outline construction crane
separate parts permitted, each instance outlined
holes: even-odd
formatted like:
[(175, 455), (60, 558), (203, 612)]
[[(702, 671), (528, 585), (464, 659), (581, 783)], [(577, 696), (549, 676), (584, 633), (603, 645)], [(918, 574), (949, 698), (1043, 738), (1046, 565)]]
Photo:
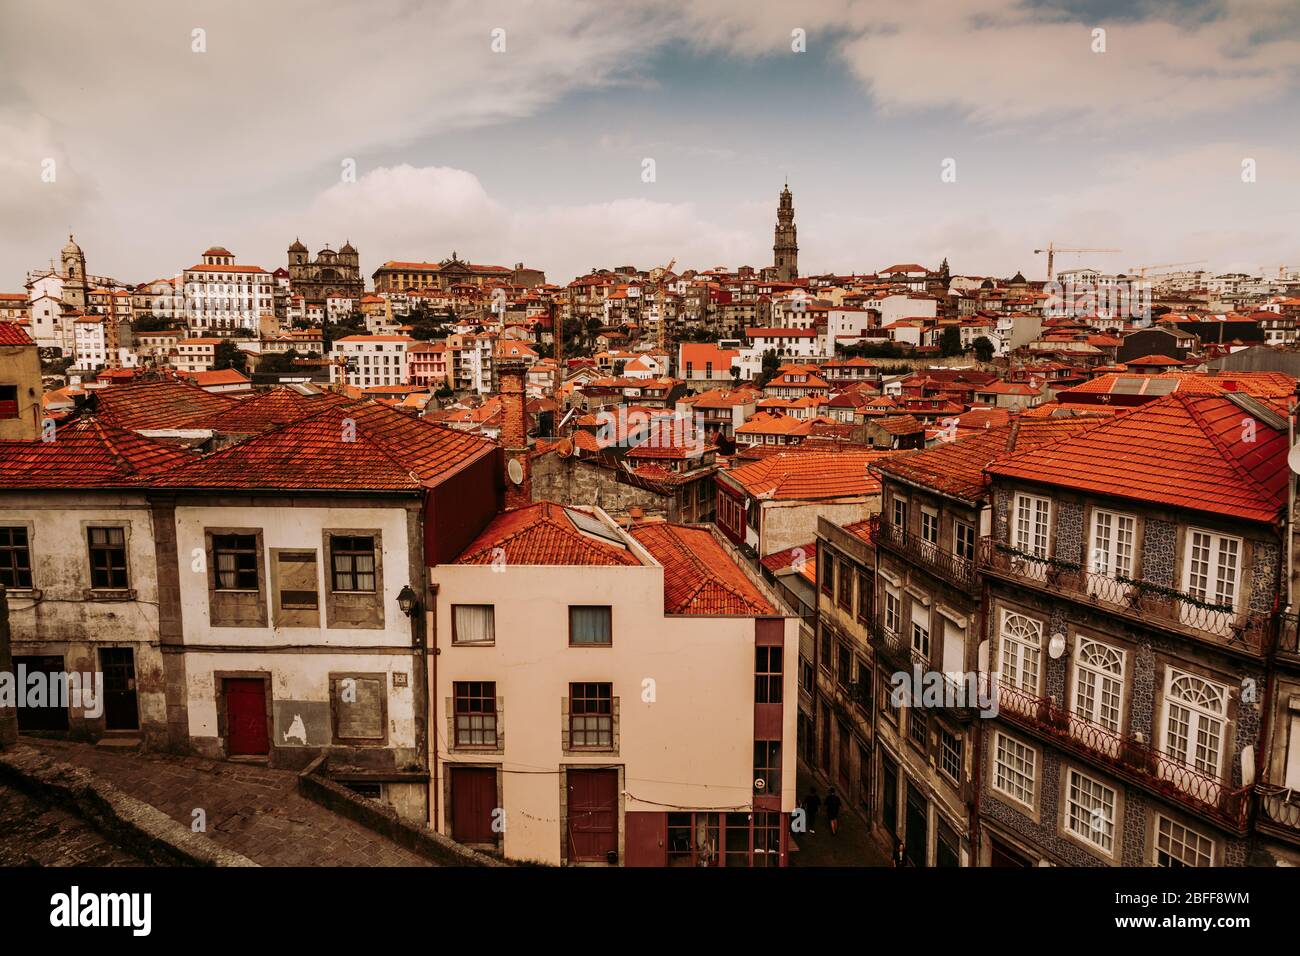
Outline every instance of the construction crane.
[(1162, 269), (1201, 264), (1209, 261), (1206, 259), (1140, 266), (1130, 268), (1129, 273), (1135, 272), (1139, 274), (1139, 278), (1145, 278), (1148, 271), (1154, 269)]
[(670, 371), (672, 363), (669, 351), (670, 345), (668, 333), (668, 320), (665, 305), (665, 277), (671, 272), (677, 260), (673, 257), (666, 266), (653, 268), (650, 274), (651, 281), (655, 288), (656, 302), (659, 315), (658, 344), (660, 353), (665, 356), (666, 367), (665, 372)]
[(1035, 254), (1047, 253), (1047, 278), (1050, 282), (1054, 274), (1054, 257), (1056, 253), (1114, 253), (1122, 251), (1115, 248), (1063, 247), (1055, 245), (1050, 241), (1044, 249), (1034, 249)]

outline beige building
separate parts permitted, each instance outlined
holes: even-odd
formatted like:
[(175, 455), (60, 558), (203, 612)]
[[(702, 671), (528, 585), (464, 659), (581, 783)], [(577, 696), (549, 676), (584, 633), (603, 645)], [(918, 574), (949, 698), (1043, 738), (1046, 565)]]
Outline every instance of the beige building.
[(648, 522), (625, 532), (598, 509), (589, 511), (543, 502), (504, 512), (454, 561), (430, 569), (438, 597), (433, 627), (437, 643), (432, 711), (435, 783), (430, 824), (458, 841), (501, 851), (507, 858), (563, 865), (694, 866), (769, 866), (787, 862), (789, 813), (795, 808), (795, 662), (798, 656), (798, 620), (780, 616), (776, 600), (741, 567), (723, 540), (706, 528)]
[(32, 439), (38, 437), (41, 429), (43, 392), (39, 357), (36, 344), (19, 325), (9, 322), (0, 322), (0, 439)]

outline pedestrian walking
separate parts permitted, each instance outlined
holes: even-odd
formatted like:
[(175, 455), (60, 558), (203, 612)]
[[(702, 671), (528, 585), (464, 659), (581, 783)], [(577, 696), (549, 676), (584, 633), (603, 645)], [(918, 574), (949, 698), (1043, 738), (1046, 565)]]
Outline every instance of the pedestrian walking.
[(905, 867), (906, 863), (905, 843), (901, 839), (896, 837), (893, 856), (893, 866), (897, 868)]
[(803, 801), (803, 808), (805, 811), (807, 829), (809, 833), (815, 833), (814, 825), (821, 805), (821, 800), (815, 788), (810, 785), (808, 792)]
[(838, 820), (841, 807), (841, 801), (834, 787), (830, 787), (825, 802), (826, 812), (832, 835), (836, 835), (838, 831)]

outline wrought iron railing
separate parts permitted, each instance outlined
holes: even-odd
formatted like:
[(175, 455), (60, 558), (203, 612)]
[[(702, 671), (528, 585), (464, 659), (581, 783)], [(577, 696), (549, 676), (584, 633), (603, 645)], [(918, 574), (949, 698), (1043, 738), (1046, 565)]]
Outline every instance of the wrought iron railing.
[(1263, 820), (1276, 826), (1293, 832), (1295, 836), (1300, 837), (1300, 793), (1291, 789), (1268, 784), (1258, 784), (1256, 788), (1258, 811)]
[(899, 529), (891, 523), (882, 521), (877, 528), (877, 540), (901, 555), (918, 563), (925, 569), (966, 590), (974, 589), (978, 583), (976, 562), (960, 557), (921, 537)]
[(1080, 564), (1047, 556), (1038, 556), (1019, 551), (991, 538), (984, 538), (981, 545), (981, 565), (987, 571), (1022, 581), (1143, 623), (1154, 624), (1180, 633), (1215, 642), (1253, 655), (1263, 655), (1268, 649), (1273, 613), (1244, 611), (1200, 599), (1189, 593), (1147, 581), (1093, 572)]
[(1049, 735), (1063, 748), (1086, 756), (1093, 762), (1239, 830), (1245, 827), (1249, 809), (1249, 787), (1233, 789), (1219, 777), (1188, 765), (1157, 749), (1139, 735), (1122, 733), (1088, 720), (1062, 707), (1051, 697), (1038, 696), (1000, 680), (997, 687), (997, 704), (999, 716)]

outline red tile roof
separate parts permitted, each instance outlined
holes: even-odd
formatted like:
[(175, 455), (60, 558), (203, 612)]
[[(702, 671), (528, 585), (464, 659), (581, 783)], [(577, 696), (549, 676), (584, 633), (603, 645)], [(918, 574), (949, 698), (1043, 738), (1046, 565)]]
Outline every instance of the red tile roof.
[(868, 472), (868, 465), (897, 453), (885, 451), (843, 449), (833, 452), (789, 451), (771, 455), (721, 474), (719, 478), (740, 486), (751, 496), (768, 500), (813, 500), (879, 494), (879, 480)]
[(1173, 391), (1186, 394), (1217, 395), (1229, 391), (1239, 391), (1262, 398), (1284, 397), (1293, 393), (1297, 379), (1284, 373), (1270, 372), (1237, 372), (1212, 375), (1201, 373), (1172, 373), (1146, 374), (1131, 372), (1121, 372), (1102, 375), (1082, 384), (1058, 392), (1057, 397), (1063, 401), (1069, 401), (1071, 396), (1092, 393), (1105, 393), (1119, 395), (1163, 395)]
[(335, 392), (323, 391), (313, 394), (306, 394), (288, 386), (273, 388), (221, 408), (209, 415), (190, 421), (188, 428), (207, 428), (233, 435), (260, 433), (281, 425), (307, 418), (332, 405), (351, 405), (353, 401)]
[(54, 440), (0, 441), (0, 487), (68, 489), (141, 487), (152, 477), (196, 460), (194, 455), (171, 444), (150, 439), (98, 419), (84, 418), (56, 428)]
[(632, 534), (664, 568), (664, 604), (666, 614), (709, 616), (751, 616), (776, 614), (775, 610), (708, 529), (665, 523), (647, 523), (633, 529)]
[(815, 541), (770, 554), (760, 559), (763, 566), (776, 575), (789, 570), (797, 572), (811, 584), (816, 585), (817, 563), (817, 546)]
[(352, 405), (334, 404), (310, 417), (287, 424), (220, 451), (160, 479), (157, 484), (168, 487), (366, 491), (414, 491), (436, 485), (471, 462), (495, 451), (497, 445), (485, 439), (436, 425), (368, 401)]
[(130, 430), (173, 429), (204, 427), (193, 424), (196, 420), (209, 418), (236, 405), (239, 399), (212, 393), (180, 379), (109, 386), (95, 393), (96, 415), (105, 421)]
[(12, 322), (0, 322), (0, 346), (27, 346), (35, 344), (25, 330), (20, 326)]
[(1076, 433), (1096, 424), (1098, 419), (1057, 419), (1023, 420), (1018, 423), (996, 426), (970, 433), (923, 451), (899, 454), (875, 465), (873, 470), (968, 501), (978, 501), (985, 493), (989, 483), (984, 471), (988, 464), (1012, 451), (1038, 447)]
[(1092, 426), (1064, 440), (1003, 459), (988, 466), (991, 475), (1023, 479), (1095, 493), (1269, 523), (1275, 521), (1286, 502), (1288, 441), (1285, 433), (1270, 427), (1227, 398), (1194, 396), (1178, 392), (1125, 414)]
[(587, 566), (634, 566), (642, 563), (628, 547), (614, 544), (582, 531), (569, 516), (570, 511), (595, 519), (590, 513), (551, 502), (540, 502), (499, 514), (455, 561), (459, 564), (491, 564), (495, 561), (504, 561), (506, 565)]

